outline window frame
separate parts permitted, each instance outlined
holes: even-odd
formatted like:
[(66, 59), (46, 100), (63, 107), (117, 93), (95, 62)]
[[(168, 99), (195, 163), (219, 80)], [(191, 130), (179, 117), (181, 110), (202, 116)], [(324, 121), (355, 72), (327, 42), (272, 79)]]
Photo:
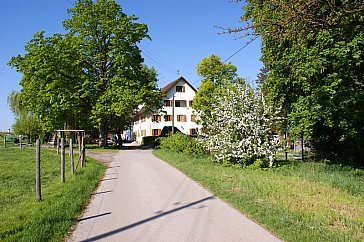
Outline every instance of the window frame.
[(175, 90), (176, 88), (176, 92), (184, 93), (185, 91), (185, 86), (184, 85), (182, 86), (176, 86)]

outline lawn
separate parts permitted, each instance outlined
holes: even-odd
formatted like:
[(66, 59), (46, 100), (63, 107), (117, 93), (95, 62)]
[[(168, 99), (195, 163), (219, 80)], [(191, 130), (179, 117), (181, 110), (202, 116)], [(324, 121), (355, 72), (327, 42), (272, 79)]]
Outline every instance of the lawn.
[(41, 172), (42, 194), (42, 202), (36, 201), (35, 190), (35, 148), (6, 148), (0, 147), (0, 241), (61, 241), (70, 229), (77, 221), (77, 219), (88, 200), (90, 196), (97, 186), (105, 170), (105, 166), (94, 160), (87, 158), (87, 164), (86, 168), (78, 168), (76, 175), (71, 175), (70, 158), (66, 154), (66, 183), (60, 184), (60, 159), (55, 150), (42, 150), (41, 157)]
[(188, 157), (184, 154), (163, 150), (155, 150), (154, 154), (177, 168), (241, 212), (260, 224), (285, 241), (299, 242), (310, 241), (364, 241), (364, 171), (362, 170), (339, 166), (308, 162), (304, 163), (297, 161), (284, 164), (277, 168), (252, 170), (239, 168), (232, 166), (215, 163), (206, 158)]

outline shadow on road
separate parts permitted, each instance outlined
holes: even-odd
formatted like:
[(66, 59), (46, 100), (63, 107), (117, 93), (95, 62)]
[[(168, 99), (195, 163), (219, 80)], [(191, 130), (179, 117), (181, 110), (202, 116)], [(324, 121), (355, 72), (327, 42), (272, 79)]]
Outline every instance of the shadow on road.
[(129, 225), (122, 227), (100, 235), (84, 240), (82, 241), (96, 241), (107, 237), (124, 231), (143, 224), (167, 215), (177, 212), (181, 210), (195, 205), (204, 202), (208, 200), (215, 199), (215, 196), (210, 196), (194, 202), (193, 202), (177, 208), (170, 210), (148, 218)]
[(107, 213), (100, 214), (84, 218), (78, 219), (79, 222), (82, 221), (91, 219), (96, 218), (103, 216), (105, 216), (111, 214), (111, 212), (107, 212)]

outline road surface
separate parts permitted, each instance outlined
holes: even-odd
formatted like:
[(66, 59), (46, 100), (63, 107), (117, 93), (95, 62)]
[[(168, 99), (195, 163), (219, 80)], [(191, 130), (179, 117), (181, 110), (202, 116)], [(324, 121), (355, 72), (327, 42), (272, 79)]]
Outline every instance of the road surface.
[(206, 190), (198, 184), (168, 164), (154, 157), (151, 150), (124, 150), (116, 153), (106, 153), (90, 154), (95, 158), (108, 163), (109, 167), (90, 203), (72, 234), (68, 237), (67, 241), (199, 241), (247, 241), (252, 242), (257, 241), (261, 242), (280, 241), (270, 233), (238, 212)]

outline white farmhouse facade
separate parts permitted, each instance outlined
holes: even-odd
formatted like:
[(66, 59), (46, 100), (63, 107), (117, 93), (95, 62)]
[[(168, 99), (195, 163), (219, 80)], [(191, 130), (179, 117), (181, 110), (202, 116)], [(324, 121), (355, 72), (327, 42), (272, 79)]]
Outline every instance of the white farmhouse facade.
[(179, 131), (187, 135), (196, 135), (199, 127), (195, 122), (194, 110), (192, 108), (192, 102), (197, 90), (182, 76), (162, 88), (164, 96), (162, 99), (163, 107), (161, 112), (156, 114), (140, 112), (134, 119), (133, 128), (134, 140), (141, 144), (142, 138), (146, 136), (163, 136), (172, 132), (172, 126), (174, 126), (174, 132)]

